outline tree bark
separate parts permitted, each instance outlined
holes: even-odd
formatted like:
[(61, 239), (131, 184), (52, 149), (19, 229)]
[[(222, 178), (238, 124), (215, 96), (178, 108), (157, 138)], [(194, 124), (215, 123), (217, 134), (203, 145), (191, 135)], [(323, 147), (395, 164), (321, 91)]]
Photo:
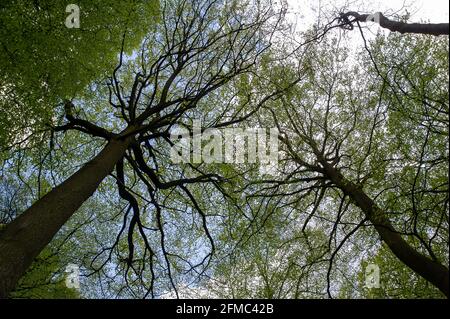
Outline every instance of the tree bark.
[(438, 36), (439, 35), (449, 35), (449, 24), (447, 23), (432, 24), (422, 23), (407, 23), (398, 21), (394, 21), (387, 18), (381, 13), (379, 12), (371, 15), (367, 14), (360, 14), (356, 12), (351, 11), (341, 15), (341, 19), (347, 19), (350, 24), (349, 18), (352, 17), (356, 19), (357, 21), (362, 22), (374, 21), (380, 24), (381, 27), (388, 29), (393, 32), (407, 33), (426, 34)]
[(320, 156), (319, 160), (324, 167), (327, 177), (355, 202), (358, 207), (363, 211), (368, 219), (372, 223), (384, 242), (386, 243), (395, 256), (401, 260), (406, 265), (418, 274), (434, 285), (449, 298), (449, 272), (448, 268), (420, 253), (408, 244), (395, 229), (386, 215), (386, 213), (377, 206), (372, 199), (368, 197), (362, 189), (347, 179), (335, 168), (327, 162)]
[(66, 180), (36, 202), (16, 219), (5, 227), (0, 234), (0, 298), (7, 298), (33, 261), (74, 213), (95, 191), (104, 178), (112, 171), (116, 163), (123, 157), (131, 138), (121, 139), (112, 139), (99, 154)]

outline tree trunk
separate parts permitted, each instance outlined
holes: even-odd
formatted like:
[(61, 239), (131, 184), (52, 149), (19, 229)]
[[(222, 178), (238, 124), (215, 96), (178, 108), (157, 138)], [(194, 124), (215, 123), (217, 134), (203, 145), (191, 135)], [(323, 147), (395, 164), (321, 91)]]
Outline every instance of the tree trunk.
[(328, 163), (321, 157), (320, 161), (324, 167), (327, 176), (335, 184), (347, 195), (353, 200), (375, 227), (382, 239), (388, 246), (395, 256), (401, 260), (406, 265), (418, 274), (434, 285), (449, 298), (449, 272), (448, 268), (420, 253), (408, 244), (395, 229), (386, 215), (364, 192), (361, 188), (345, 178), (339, 171)]
[(447, 23), (430, 24), (424, 23), (407, 23), (398, 21), (394, 21), (387, 18), (381, 13), (379, 12), (371, 15), (367, 14), (360, 14), (356, 12), (351, 11), (341, 15), (341, 18), (349, 19), (351, 17), (355, 18), (358, 22), (366, 22), (373, 21), (378, 23), (382, 27), (388, 29), (393, 32), (407, 33), (424, 34), (428, 34), (437, 36), (440, 35), (449, 35), (449, 24)]
[(123, 156), (130, 143), (130, 138), (123, 140), (112, 139), (100, 153), (65, 181), (36, 202), (22, 214), (4, 228), (0, 234), (0, 298), (7, 298), (33, 261), (51, 240), (58, 231), (68, 220), (73, 214), (95, 191), (104, 178), (112, 171), (115, 165)]

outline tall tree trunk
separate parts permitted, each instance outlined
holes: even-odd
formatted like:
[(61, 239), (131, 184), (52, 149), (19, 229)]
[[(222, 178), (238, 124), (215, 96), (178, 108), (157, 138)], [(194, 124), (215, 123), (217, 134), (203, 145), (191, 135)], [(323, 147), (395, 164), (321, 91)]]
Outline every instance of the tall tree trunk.
[(130, 138), (123, 140), (112, 139), (101, 152), (65, 181), (36, 202), (22, 214), (2, 230), (0, 234), (0, 298), (7, 298), (9, 294), (15, 287), (17, 283), (37, 256), (52, 239), (57, 232), (68, 220), (73, 214), (95, 191), (104, 178), (112, 171), (115, 165), (123, 156), (130, 143)]
[(375, 227), (382, 239), (388, 246), (395, 256), (411, 269), (431, 283), (444, 293), (449, 298), (449, 272), (448, 268), (420, 253), (415, 249), (409, 245), (395, 229), (384, 211), (377, 206), (372, 199), (368, 197), (362, 189), (347, 179), (335, 168), (323, 159), (324, 158), (316, 153), (319, 157), (319, 160), (324, 167), (327, 177), (343, 191), (347, 195), (353, 200)]
[(449, 35), (449, 23), (428, 24), (430, 23), (407, 23), (398, 21), (394, 21), (387, 18), (381, 13), (379, 12), (371, 15), (367, 14), (360, 14), (356, 12), (351, 11), (345, 13), (341, 15), (341, 19), (348, 19), (352, 17), (360, 22), (365, 22), (374, 21), (378, 23), (382, 27), (388, 29), (393, 32), (407, 33), (424, 34), (428, 34), (437, 36), (440, 35)]

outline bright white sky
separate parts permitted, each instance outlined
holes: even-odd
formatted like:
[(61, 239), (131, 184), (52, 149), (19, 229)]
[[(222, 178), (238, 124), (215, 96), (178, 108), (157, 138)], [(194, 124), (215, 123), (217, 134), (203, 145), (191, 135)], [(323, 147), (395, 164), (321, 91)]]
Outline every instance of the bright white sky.
[(324, 22), (327, 20), (324, 13), (332, 11), (338, 11), (345, 6), (348, 10), (355, 11), (362, 13), (374, 13), (379, 11), (385, 14), (397, 12), (404, 15), (406, 9), (411, 15), (410, 22), (419, 22), (423, 20), (433, 23), (440, 23), (449, 22), (449, 5), (448, 0), (375, 0), (371, 1), (355, 0), (287, 0), (293, 11), (297, 13), (297, 21), (303, 25), (307, 24), (316, 23), (319, 15), (319, 8), (321, 8), (321, 21)]

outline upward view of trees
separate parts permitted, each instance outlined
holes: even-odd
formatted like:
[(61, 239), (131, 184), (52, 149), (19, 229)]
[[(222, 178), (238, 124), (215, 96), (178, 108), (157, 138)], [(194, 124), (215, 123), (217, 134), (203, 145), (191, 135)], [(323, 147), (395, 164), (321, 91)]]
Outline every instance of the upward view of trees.
[[(68, 14), (60, 1), (11, 1), (0, 5), (0, 164), (0, 298), (9, 298), (393, 298), (449, 298), (449, 171), (448, 24), (413, 23), (404, 17), (350, 11), (328, 12), (327, 20), (295, 31), (288, 3), (265, 0), (187, 0), (131, 1), (79, 1), (81, 28), (68, 28), (63, 24)], [(218, 157), (196, 161), (195, 148), (188, 148), (190, 160), (180, 163), (173, 159), (181, 140), (201, 138), (200, 145), (209, 156), (214, 151), (208, 131), (224, 137), (228, 129), (252, 130), (256, 128), (277, 129), (277, 164), (250, 159), (250, 148), (257, 142), (248, 137), (230, 149), (245, 152), (244, 161), (229, 162)], [(74, 289), (66, 284), (68, 264), (78, 266), (80, 289)], [(222, 154), (230, 150), (229, 145), (219, 145)], [(368, 266), (378, 268), (375, 280)], [(376, 34), (366, 27), (375, 21)], [(193, 127), (200, 122), (200, 133)]]

